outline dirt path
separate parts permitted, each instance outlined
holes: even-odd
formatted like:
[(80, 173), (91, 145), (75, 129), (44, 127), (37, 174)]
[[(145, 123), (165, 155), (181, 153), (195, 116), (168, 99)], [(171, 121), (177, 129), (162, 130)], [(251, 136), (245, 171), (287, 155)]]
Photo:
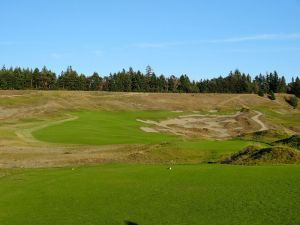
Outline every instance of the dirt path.
[(257, 123), (261, 126), (261, 129), (258, 131), (263, 131), (268, 130), (268, 128), (265, 124), (265, 123), (262, 122), (259, 118), (259, 117), (263, 115), (261, 112), (255, 111), (257, 114), (258, 115), (253, 116), (251, 119)]
[(15, 132), (17, 136), (21, 139), (26, 142), (33, 143), (45, 143), (43, 142), (38, 140), (33, 137), (32, 133), (37, 130), (48, 127), (53, 125), (57, 125), (62, 123), (75, 120), (79, 118), (78, 116), (73, 116), (68, 114), (69, 118), (64, 119), (57, 121), (49, 122), (41, 124), (38, 125), (30, 128), (25, 128), (18, 130)]

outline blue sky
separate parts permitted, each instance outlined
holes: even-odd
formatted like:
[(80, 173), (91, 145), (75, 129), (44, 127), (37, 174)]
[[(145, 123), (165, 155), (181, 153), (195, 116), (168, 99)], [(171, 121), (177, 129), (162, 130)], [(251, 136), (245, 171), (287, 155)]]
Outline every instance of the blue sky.
[(2, 0), (0, 18), (0, 64), (8, 66), (35, 67), (45, 66), (59, 73), (70, 64), (78, 71), (89, 75), (94, 71), (98, 71), (102, 76), (131, 66), (144, 72), (148, 64), (152, 66), (157, 74), (174, 75), (187, 74), (193, 79), (208, 78), (228, 74), (230, 70), (239, 69), (244, 72), (255, 75), (259, 73), (276, 70), (289, 78), (300, 74), (300, 0), (202, 0), (109, 0), (105, 1), (81, 0), (18, 0)]

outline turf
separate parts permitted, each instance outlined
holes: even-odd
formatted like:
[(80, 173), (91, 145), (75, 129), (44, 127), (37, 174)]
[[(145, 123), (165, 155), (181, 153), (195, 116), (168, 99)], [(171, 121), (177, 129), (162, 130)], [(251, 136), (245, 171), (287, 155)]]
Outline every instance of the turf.
[(177, 145), (180, 148), (196, 150), (203, 151), (217, 151), (221, 154), (226, 153), (230, 153), (241, 150), (243, 148), (249, 145), (253, 144), (260, 145), (265, 145), (263, 144), (258, 142), (241, 140), (237, 139), (233, 139), (231, 140), (193, 140), (178, 142)]
[(164, 166), (136, 165), (103, 165), (94, 167), (52, 169), (32, 170), (22, 170), (0, 178), (0, 224), (4, 225), (19, 224), (25, 225), (37, 224), (41, 225), (64, 224), (80, 225), (87, 224), (125, 224), (124, 221), (131, 221), (141, 225), (154, 224), (160, 225), (203, 224), (258, 224), (287, 224), (291, 225), (300, 223), (300, 166), (257, 166), (253, 167), (241, 166), (209, 165), (178, 165), (169, 170)]
[[(0, 98), (3, 119), (0, 130), (1, 158), (4, 166), (24, 166), (27, 162), (29, 166), (47, 166), (53, 158), (77, 164), (75, 152), (71, 154), (68, 144), (79, 144), (71, 147), (79, 151), (89, 145), (146, 144), (142, 145), (124, 146), (124, 162), (134, 164), (111, 164), (70, 168), (20, 169), (0, 169), (0, 225), (20, 224), (25, 225), (37, 224), (41, 225), (64, 224), (80, 225), (85, 224), (124, 224), (127, 220), (141, 225), (220, 224), (258, 225), (265, 224), (300, 224), (300, 165), (244, 166), (234, 165), (204, 164), (203, 162), (215, 161), (226, 155), (239, 151), (245, 147), (254, 144), (265, 148), (270, 146), (251, 140), (264, 141), (269, 144), (279, 138), (272, 133), (265, 135), (247, 135), (243, 141), (238, 139), (225, 141), (189, 139), (167, 134), (146, 133), (140, 130), (140, 126), (148, 126), (135, 119), (156, 120), (180, 115), (172, 110), (197, 111), (206, 113), (215, 108), (219, 111), (213, 114), (224, 114), (236, 112), (244, 105), (254, 105), (250, 108), (264, 113), (263, 120), (267, 121), (271, 128), (285, 127), (295, 131), (299, 130), (299, 111), (295, 110), (291, 111), (289, 106), (260, 98), (255, 95), (233, 95), (133, 94), (87, 92), (53, 92), (14, 92), (15, 96)], [(34, 137), (46, 143), (27, 143), (25, 148), (15, 148), (14, 139), (20, 146), (26, 144), (14, 133), (19, 129), (49, 122), (48, 126), (33, 133)], [(54, 125), (53, 121), (66, 112), (72, 112), (79, 119)], [(48, 153), (47, 142), (60, 143), (59, 148), (53, 144), (53, 153)], [(49, 154), (50, 158), (46, 160), (38, 154)], [(96, 154), (91, 154), (88, 159), (93, 161)], [(148, 111), (152, 109), (161, 109), (161, 111)], [(23, 109), (17, 114), (12, 114), (18, 110)], [(148, 163), (152, 165), (143, 165), (138, 163)], [(65, 146), (69, 153), (65, 155)], [(210, 103), (218, 103), (216, 107)], [(172, 170), (167, 169), (171, 164)], [(186, 165), (172, 165), (183, 163)], [(18, 163), (19, 157), (23, 160)], [(79, 109), (85, 110), (73, 112)]]
[[(205, 162), (218, 160), (221, 156), (230, 154), (239, 151), (249, 145), (255, 144), (264, 147), (260, 143), (244, 140), (225, 140), (221, 141), (211, 140), (185, 139), (181, 137), (168, 134), (156, 133), (148, 133), (141, 130), (140, 126), (148, 126), (145, 124), (137, 121), (136, 119), (144, 119), (157, 120), (168, 117), (177, 116), (179, 114), (168, 111), (148, 111), (116, 112), (94, 111), (80, 111), (72, 114), (78, 117), (77, 120), (65, 122), (61, 124), (54, 125), (38, 130), (33, 133), (34, 137), (42, 141), (67, 144), (105, 145), (122, 144), (163, 144), (155, 151), (151, 151), (152, 156), (162, 161), (174, 160), (184, 162)], [(149, 155), (145, 157), (151, 158)]]
[(169, 116), (179, 115), (178, 114), (166, 111), (145, 111), (123, 112), (87, 111), (80, 111), (72, 114), (79, 117), (77, 120), (66, 122), (56, 125), (51, 126), (38, 130), (33, 133), (34, 137), (43, 141), (57, 143), (74, 144), (97, 145), (124, 144), (148, 144), (172, 141), (179, 138), (172, 135), (157, 133), (146, 133), (139, 128), (142, 126), (148, 126), (143, 123), (136, 121), (136, 119), (148, 119), (155, 120), (165, 118)]

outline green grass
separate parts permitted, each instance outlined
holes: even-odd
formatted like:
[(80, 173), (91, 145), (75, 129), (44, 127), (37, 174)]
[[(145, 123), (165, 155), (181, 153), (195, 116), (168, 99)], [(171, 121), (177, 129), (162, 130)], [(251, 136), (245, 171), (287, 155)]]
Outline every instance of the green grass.
[(255, 145), (261, 147), (265, 147), (268, 145), (258, 142), (241, 140), (237, 139), (232, 139), (234, 140), (193, 140), (177, 142), (176, 145), (177, 148), (185, 150), (189, 150), (197, 152), (201, 152), (201, 153), (204, 157), (204, 161), (212, 161), (220, 159), (220, 157), (239, 151), (244, 148), (250, 145)]
[(272, 124), (272, 123), (285, 126), (286, 127), (292, 127), (296, 125), (296, 126), (300, 124), (300, 113), (296, 111), (292, 113), (289, 113), (281, 114), (270, 109), (270, 107), (262, 106), (257, 106), (253, 108), (253, 109), (257, 110), (263, 113), (265, 118)]
[(237, 140), (230, 140), (222, 141), (210, 140), (188, 139), (184, 140), (180, 137), (172, 135), (159, 133), (149, 133), (145, 132), (140, 129), (141, 126), (150, 126), (144, 123), (136, 121), (136, 119), (153, 120), (157, 121), (169, 117), (174, 117), (180, 115), (180, 114), (167, 111), (145, 111), (123, 112), (90, 111), (80, 111), (71, 114), (79, 117), (78, 119), (47, 127), (33, 132), (34, 137), (42, 141), (59, 143), (76, 144), (89, 144), (93, 145), (116, 144), (148, 144), (166, 142), (171, 142), (175, 144), (173, 146), (181, 149), (202, 150), (206, 150), (211, 151), (220, 149), (225, 153), (230, 153), (234, 151), (237, 151), (246, 146), (254, 143), (251, 141)]
[(33, 133), (34, 137), (42, 141), (58, 143), (71, 144), (103, 145), (122, 144), (162, 144), (151, 150), (151, 154), (146, 158), (151, 161), (158, 160), (159, 162), (172, 160), (178, 162), (193, 162), (191, 163), (214, 161), (220, 159), (223, 155), (227, 155), (239, 151), (249, 145), (259, 145), (261, 148), (266, 146), (257, 142), (245, 140), (225, 140), (221, 141), (211, 140), (187, 139), (177, 136), (159, 133), (146, 133), (139, 128), (142, 126), (147, 126), (146, 124), (136, 121), (136, 118), (148, 120), (159, 120), (163, 118), (178, 116), (178, 113), (174, 113), (166, 111), (144, 111), (122, 112), (84, 111), (80, 111), (72, 114), (78, 116), (79, 119), (51, 126), (38, 130)]
[(157, 120), (178, 115), (179, 114), (166, 111), (145, 111), (123, 112), (80, 111), (73, 114), (79, 117), (79, 119), (44, 128), (33, 133), (34, 137), (42, 141), (69, 144), (105, 145), (116, 144), (162, 144), (151, 151), (151, 155), (146, 157), (151, 161), (153, 159), (161, 161), (175, 160), (177, 162), (204, 162), (217, 160), (224, 155), (228, 155), (234, 152), (239, 151), (249, 145), (257, 144), (261, 147), (266, 146), (256, 142), (234, 139), (236, 140), (228, 140), (220, 141), (212, 140), (184, 139), (181, 137), (167, 134), (157, 133), (147, 133), (139, 129), (142, 126), (147, 126), (146, 124), (136, 121), (136, 118), (148, 120)]
[(199, 150), (203, 151), (205, 150), (210, 151), (214, 151), (218, 149), (224, 153), (229, 153), (240, 150), (240, 149), (252, 144), (259, 144), (259, 143), (251, 141), (247, 141), (236, 139), (232, 139), (234, 140), (196, 140), (192, 141), (192, 140), (184, 142), (180, 142), (178, 143), (178, 147), (188, 149)]
[(28, 225), (37, 224), (41, 225), (66, 224), (78, 225), (95, 224), (124, 224), (125, 219), (143, 225), (174, 225), (229, 224), (249, 225), (274, 224), (288, 225), (300, 224), (300, 166), (257, 166), (253, 167), (241, 166), (209, 165), (186, 165), (174, 166), (170, 172), (166, 166), (134, 165), (103, 165), (94, 167), (84, 167), (71, 170), (71, 168), (53, 169), (23, 170), (13, 172), (0, 179), (0, 225), (13, 225), (17, 224)]
[(43, 141), (56, 143), (75, 144), (98, 145), (121, 144), (145, 144), (158, 143), (176, 140), (179, 138), (172, 135), (157, 133), (146, 133), (139, 128), (142, 126), (147, 126), (146, 124), (136, 121), (136, 119), (145, 119), (156, 120), (179, 114), (166, 111), (146, 111), (124, 112), (114, 112), (92, 111), (80, 111), (72, 114), (79, 117), (77, 120), (66, 122), (56, 125), (50, 126), (40, 130), (35, 131), (33, 134), (35, 138)]

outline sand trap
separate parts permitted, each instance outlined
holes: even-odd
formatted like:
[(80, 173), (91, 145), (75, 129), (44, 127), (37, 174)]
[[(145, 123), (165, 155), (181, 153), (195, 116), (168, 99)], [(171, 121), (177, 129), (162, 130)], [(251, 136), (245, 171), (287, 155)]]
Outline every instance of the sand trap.
[(158, 131), (152, 128), (148, 127), (141, 127), (139, 128), (145, 132), (150, 133), (158, 133)]
[(231, 138), (245, 133), (266, 130), (267, 126), (259, 119), (262, 114), (259, 112), (253, 111), (255, 112), (239, 112), (233, 115), (206, 115), (198, 114), (179, 116), (175, 118), (167, 119), (159, 122), (150, 120), (136, 120), (147, 124), (153, 125), (153, 128), (145, 127), (147, 128), (140, 128), (146, 132), (166, 132), (178, 135), (190, 137), (207, 137), (217, 139), (222, 139)]

